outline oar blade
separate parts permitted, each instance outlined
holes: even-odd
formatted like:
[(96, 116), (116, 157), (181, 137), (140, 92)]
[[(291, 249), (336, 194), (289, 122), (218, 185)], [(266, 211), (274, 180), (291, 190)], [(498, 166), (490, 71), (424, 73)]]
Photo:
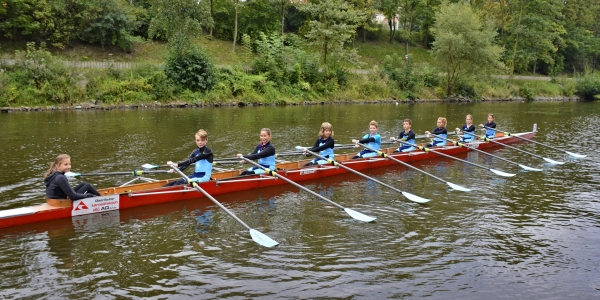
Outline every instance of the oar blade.
[(516, 174), (509, 173), (493, 169), (488, 169), (492, 172), (500, 176), (507, 177), (512, 177), (516, 175)]
[(518, 166), (525, 170), (530, 171), (534, 171), (539, 172), (543, 171), (542, 169), (534, 168), (520, 164), (518, 164)]
[(403, 195), (410, 200), (414, 202), (421, 203), (426, 203), (430, 201), (430, 199), (423, 198), (407, 192), (402, 192)]
[(583, 158), (587, 156), (588, 155), (584, 155), (580, 154), (567, 151), (564, 152), (568, 154), (571, 156), (579, 158)]
[(453, 189), (455, 190), (467, 192), (473, 191), (472, 190), (461, 186), (450, 182), (444, 182)]
[(75, 177), (83, 175), (80, 173), (68, 172), (67, 171), (64, 175), (68, 177)]
[(147, 164), (143, 164), (141, 167), (145, 169), (154, 169), (159, 167), (158, 165), (154, 165), (146, 163)]
[(543, 157), (545, 158), (542, 159), (548, 162), (548, 163), (553, 164), (562, 165), (566, 163), (564, 162), (557, 161), (547, 158)]
[(348, 208), (344, 208), (344, 211), (353, 218), (360, 221), (367, 222), (371, 222), (375, 220), (377, 218), (369, 216), (368, 216), (353, 210)]
[(268, 247), (272, 247), (278, 245), (279, 243), (271, 239), (271, 238), (264, 234), (254, 229), (249, 229), (250, 234), (253, 240), (257, 243), (263, 246)]

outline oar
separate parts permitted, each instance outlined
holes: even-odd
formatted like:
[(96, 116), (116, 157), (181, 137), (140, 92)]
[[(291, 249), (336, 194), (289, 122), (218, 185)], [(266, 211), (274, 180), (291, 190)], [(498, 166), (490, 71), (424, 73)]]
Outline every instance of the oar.
[[(410, 200), (419, 203), (425, 203), (430, 201), (430, 199), (423, 198), (398, 189), (394, 187), (377, 180), (364, 174), (354, 170), (334, 160), (326, 158), (316, 153), (309, 150), (305, 151), (317, 157), (327, 160), (330, 165), (341, 167), (353, 173), (380, 184), (391, 189), (400, 193)], [(298, 149), (303, 147), (297, 146)]]
[(403, 144), (414, 146), (420, 150), (421, 150), (427, 153), (430, 152), (435, 153), (441, 156), (449, 158), (463, 162), (471, 165), (474, 166), (488, 170), (498, 175), (506, 177), (511, 177), (517, 175), (493, 169), (477, 164), (464, 160), (436, 151), (426, 147), (420, 146), (416, 146), (413, 144), (408, 143), (400, 140), (396, 140), (399, 142)]
[[(519, 139), (531, 142), (542, 146), (568, 154), (571, 156), (579, 158), (583, 158), (587, 156), (588, 155), (584, 155), (567, 151), (565, 150), (559, 149), (552, 146), (548, 145), (529, 139), (522, 137), (518, 135), (515, 135), (509, 132), (503, 132), (506, 136), (519, 138)], [(500, 131), (493, 128), (486, 127), (484, 128), (490, 129), (496, 131)]]
[(450, 140), (437, 135), (432, 135), (434, 136), (442, 139), (452, 143), (454, 145), (460, 147), (465, 147), (471, 150), (488, 155), (503, 161), (513, 164), (517, 165), (523, 169), (525, 170), (532, 171), (543, 171), (542, 169), (534, 168), (523, 165), (495, 155), (486, 152), (475, 148), (461, 142)]
[(200, 192), (208, 198), (214, 203), (222, 209), (234, 219), (247, 229), (248, 229), (253, 240), (257, 243), (263, 246), (268, 247), (273, 247), (279, 244), (266, 235), (256, 230), (251, 228), (225, 207), (203, 189), (195, 182), (190, 180), (183, 172), (179, 170), (175, 164), (169, 166), (175, 171), (181, 175), (189, 183)]
[(90, 176), (99, 176), (120, 175), (127, 175), (140, 176), (144, 174), (166, 173), (168, 173), (168, 171), (164, 170), (153, 171), (143, 170), (135, 170), (131, 172), (117, 172), (95, 173), (88, 173), (84, 174), (80, 173), (70, 172), (65, 173), (65, 176), (71, 177)]
[(556, 164), (561, 165), (566, 163), (564, 162), (556, 161), (549, 158), (543, 157), (539, 155), (511, 146), (504, 143), (499, 142), (489, 138), (484, 135), (479, 138), (482, 140), (488, 142), (490, 142), (501, 145), (514, 150), (528, 154), (528, 155), (542, 159), (552, 164)]
[(302, 186), (283, 176), (281, 176), (276, 172), (264, 167), (253, 161), (242, 156), (241, 159), (254, 165), (264, 170), (268, 174), (274, 177), (280, 178), (290, 184), (296, 186), (296, 187), (308, 192), (317, 197), (335, 206), (344, 210), (349, 215), (354, 219), (366, 222), (370, 222), (375, 220), (375, 217), (368, 216), (348, 208), (346, 208), (324, 197), (319, 194), (312, 191), (307, 188)]
[(409, 164), (399, 160), (384, 153), (380, 151), (378, 151), (363, 144), (359, 143), (357, 143), (361, 146), (367, 149), (377, 153), (377, 155), (382, 157), (387, 158), (392, 160), (416, 171), (420, 172), (437, 180), (447, 184), (449, 186), (453, 189), (468, 192), (472, 190), (461, 186), (444, 180), (434, 175), (424, 171)]

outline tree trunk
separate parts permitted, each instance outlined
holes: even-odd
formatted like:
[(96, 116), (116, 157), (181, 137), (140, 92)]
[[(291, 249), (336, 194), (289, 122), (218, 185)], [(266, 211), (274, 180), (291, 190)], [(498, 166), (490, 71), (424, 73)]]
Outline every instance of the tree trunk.
[(284, 33), (284, 23), (285, 7), (285, 2), (282, 1), (281, 10), (281, 34), (283, 37)]
[(366, 26), (364, 26), (363, 29), (363, 43), (366, 43)]
[[(210, 0), (210, 12), (211, 18), (213, 21), (214, 22), (213, 3), (213, 0)], [(211, 26), (210, 29), (210, 35), (212, 38), (213, 34), (214, 23), (213, 24), (212, 28)]]
[(235, 52), (237, 38), (238, 22), (238, 8), (236, 4), (235, 6), (235, 24), (234, 28), (233, 45), (233, 52)]
[(388, 19), (388, 24), (390, 31), (389, 39), (389, 43), (392, 43), (393, 37), (392, 32), (393, 34), (393, 30), (392, 21), (391, 19)]

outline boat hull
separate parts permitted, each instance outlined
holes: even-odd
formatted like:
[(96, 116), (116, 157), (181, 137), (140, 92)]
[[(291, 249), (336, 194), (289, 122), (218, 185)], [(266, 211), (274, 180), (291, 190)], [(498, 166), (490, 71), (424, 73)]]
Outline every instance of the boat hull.
[[(102, 196), (75, 201), (72, 207), (53, 207), (46, 203), (29, 207), (0, 211), (0, 228), (8, 227), (91, 214), (170, 202), (205, 197), (202, 193), (186, 185), (170, 187), (162, 187), (170, 180), (164, 180), (155, 182), (130, 185), (121, 187), (109, 188), (99, 190)], [(213, 196), (223, 194), (284, 184), (289, 184), (267, 174), (242, 177), (236, 177), (240, 172), (236, 170), (217, 173), (213, 173), (213, 180), (200, 184), (200, 187)], [(323, 165), (308, 167), (302, 167), (308, 160), (278, 164), (278, 176), (283, 176), (295, 182), (311, 180), (349, 173), (346, 169), (328, 165)], [(356, 171), (399, 164), (395, 161), (380, 157), (364, 159), (350, 160), (354, 153), (336, 156), (337, 161)], [(392, 153), (395, 148), (389, 148), (382, 151), (397, 159), (407, 163), (414, 161), (432, 159), (442, 157), (432, 152), (425, 152), (418, 150), (406, 153)], [(445, 154), (454, 156), (471, 151), (467, 147), (445, 146), (432, 148)], [(471, 145), (481, 149), (501, 146), (494, 143), (477, 141)], [(522, 142), (519, 138), (498, 136), (495, 140), (502, 143)], [(535, 137), (536, 132), (514, 134), (528, 139)]]

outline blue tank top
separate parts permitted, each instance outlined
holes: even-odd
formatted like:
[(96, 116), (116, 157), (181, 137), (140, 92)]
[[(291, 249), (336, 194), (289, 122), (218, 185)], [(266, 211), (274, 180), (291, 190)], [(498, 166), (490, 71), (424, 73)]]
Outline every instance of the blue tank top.
[[(201, 178), (201, 181), (206, 181), (210, 180), (213, 165), (209, 161), (205, 159), (202, 159), (194, 163), (194, 173), (189, 177), (192, 178)], [(196, 151), (196, 156), (198, 156), (200, 152)]]
[[(258, 159), (257, 163), (272, 170), (276, 170), (276, 159), (275, 155), (272, 155), (267, 157)], [(257, 147), (257, 153), (259, 153), (262, 151), (261, 148), (261, 144), (259, 143)], [(269, 142), (265, 147), (268, 145), (274, 146)]]
[[(332, 148), (328, 148), (319, 152), (320, 155), (329, 158), (333, 158), (334, 156), (334, 149)], [(325, 140), (324, 140), (321, 138), (318, 139), (319, 143), (319, 146), (323, 146), (327, 141), (328, 140), (332, 138), (329, 138)]]
[[(485, 133), (486, 137), (490, 138), (494, 138), (496, 134), (496, 131), (491, 129), (488, 129), (486, 128), (486, 132)], [(496, 124), (495, 122), (489, 123), (487, 122), (483, 125), (486, 127), (495, 128), (496, 128)]]
[(381, 140), (379, 133), (377, 133), (373, 136), (370, 136), (370, 134), (366, 134), (362, 139), (366, 139), (372, 137), (373, 137), (375, 141), (367, 143), (366, 146), (367, 146), (377, 151), (379, 151), (380, 150)]

